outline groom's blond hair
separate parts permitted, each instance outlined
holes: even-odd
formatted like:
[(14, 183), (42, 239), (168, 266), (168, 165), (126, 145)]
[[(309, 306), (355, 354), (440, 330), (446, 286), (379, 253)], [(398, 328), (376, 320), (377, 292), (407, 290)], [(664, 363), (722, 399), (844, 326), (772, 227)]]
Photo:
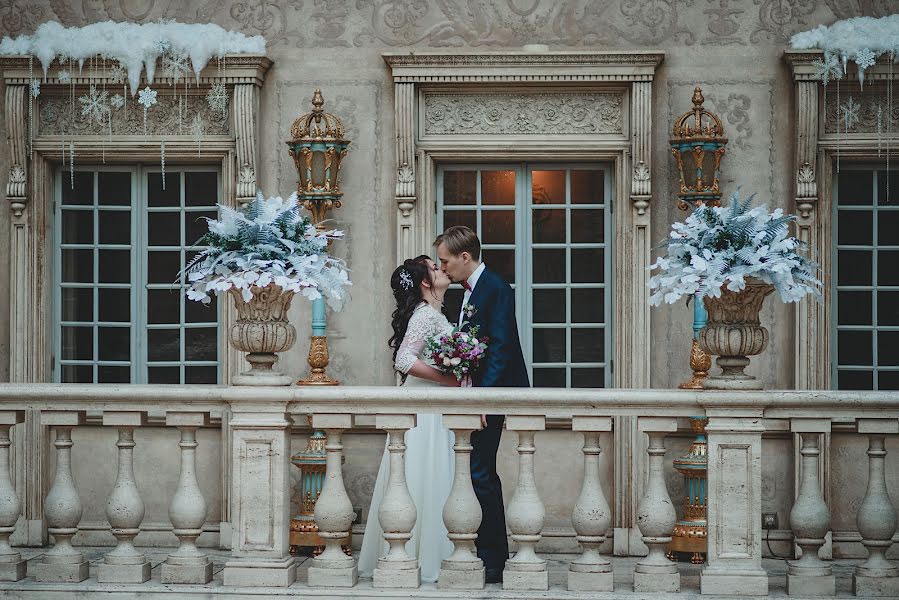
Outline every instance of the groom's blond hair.
[(438, 235), (434, 242), (434, 248), (442, 244), (454, 256), (458, 256), (466, 251), (474, 260), (479, 261), (481, 252), (481, 244), (477, 235), (473, 230), (466, 226), (452, 226), (445, 230), (442, 234)]

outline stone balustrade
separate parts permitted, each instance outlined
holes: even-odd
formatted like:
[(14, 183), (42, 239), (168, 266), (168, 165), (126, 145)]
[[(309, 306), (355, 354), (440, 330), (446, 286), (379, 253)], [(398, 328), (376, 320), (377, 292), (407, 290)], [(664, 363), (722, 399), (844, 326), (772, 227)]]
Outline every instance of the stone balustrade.
[[(62, 385), (0, 385), (0, 582), (16, 582), (28, 577), (58, 586), (77, 585), (90, 576), (89, 565), (71, 538), (78, 534), (83, 505), (73, 476), (72, 461), (91, 459), (79, 454), (74, 433), (90, 419), (116, 432), (115, 462), (94, 466), (116, 472), (114, 488), (107, 494), (106, 515), (116, 543), (95, 568), (98, 583), (127, 585), (132, 594), (151, 578), (150, 564), (135, 542), (145, 513), (141, 490), (155, 483), (136, 478), (134, 464), (143, 460), (141, 434), (150, 413), (180, 440), (168, 450), (180, 459), (180, 476), (168, 513), (179, 545), (160, 568), (160, 582), (184, 586), (209, 584), (213, 574), (209, 559), (196, 544), (208, 509), (196, 472), (197, 430), (210, 425), (210, 414), (227, 415), (231, 529), (231, 559), (225, 564), (222, 583), (225, 588), (257, 587), (352, 588), (362, 585), (399, 590), (412, 598), (421, 584), (418, 562), (403, 548), (417, 518), (401, 467), (405, 460), (404, 433), (414, 426), (417, 413), (442, 413), (445, 425), (455, 433), (455, 478), (443, 515), (454, 550), (443, 563), (437, 586), (442, 589), (484, 589), (484, 568), (473, 549), (481, 514), (469, 477), (470, 434), (480, 426), (481, 412), (505, 413), (507, 435), (517, 437), (518, 478), (506, 513), (515, 552), (504, 570), (504, 589), (542, 593), (549, 588), (545, 561), (534, 551), (543, 534), (547, 508), (538, 490), (534, 461), (541, 451), (540, 434), (550, 419), (570, 424), (571, 435), (583, 436), (583, 479), (571, 518), (582, 553), (569, 564), (567, 587), (571, 592), (628, 591), (615, 588), (610, 561), (598, 552), (611, 527), (610, 494), (598, 474), (601, 433), (613, 432), (620, 417), (636, 417), (637, 453), (644, 453), (641, 494), (634, 517), (649, 553), (633, 565), (633, 592), (671, 594), (681, 591), (680, 566), (664, 557), (677, 517), (664, 474), (666, 439), (697, 415), (708, 417), (708, 555), (699, 579), (702, 595), (768, 595), (768, 575), (762, 566), (761, 503), (762, 486), (761, 439), (766, 430), (796, 433), (798, 492), (790, 516), (793, 538), (802, 555), (787, 565), (787, 593), (804, 597), (835, 595), (833, 564), (818, 557), (831, 526), (831, 511), (822, 492), (819, 438), (837, 426), (868, 438), (867, 490), (857, 512), (858, 529), (869, 558), (855, 569), (852, 592), (861, 597), (899, 597), (899, 567), (887, 557), (898, 523), (885, 478), (887, 438), (899, 434), (899, 395), (880, 392), (769, 391), (737, 393), (687, 390), (427, 389), (384, 387), (64, 386)], [(372, 583), (359, 582), (355, 560), (340, 547), (355, 517), (343, 480), (344, 435), (363, 414), (388, 435), (391, 473), (379, 514), (389, 549), (378, 563)], [(50, 427), (54, 468), (43, 506), (51, 545), (27, 571), (18, 550), (8, 543), (23, 507), (11, 478), (11, 449), (27, 413), (37, 415), (40, 425)], [(290, 513), (290, 430), (294, 423), (304, 423), (309, 413), (314, 427), (326, 432), (327, 474), (314, 514), (325, 548), (300, 578), (287, 541)]]

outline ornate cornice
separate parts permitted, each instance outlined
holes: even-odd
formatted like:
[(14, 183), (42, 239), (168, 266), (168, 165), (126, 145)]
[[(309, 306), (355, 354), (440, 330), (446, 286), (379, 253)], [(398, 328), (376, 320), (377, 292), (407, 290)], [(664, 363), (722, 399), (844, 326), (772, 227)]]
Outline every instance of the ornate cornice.
[[(821, 78), (813, 62), (823, 60), (824, 51), (819, 49), (812, 49), (808, 50), (784, 50), (783, 60), (790, 66), (792, 76), (795, 81), (820, 81)], [(875, 64), (865, 70), (865, 81), (882, 80), (888, 80), (892, 78), (890, 70), (890, 59), (885, 55), (878, 58)], [(845, 76), (856, 82), (857, 77), (854, 63), (847, 64), (848, 72)]]

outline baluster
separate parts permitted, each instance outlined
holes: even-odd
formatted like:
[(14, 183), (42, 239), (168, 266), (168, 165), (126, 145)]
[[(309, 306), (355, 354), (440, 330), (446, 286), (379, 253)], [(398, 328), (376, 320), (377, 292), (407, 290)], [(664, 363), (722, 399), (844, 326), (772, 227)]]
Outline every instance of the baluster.
[(537, 556), (535, 548), (541, 537), (545, 516), (545, 510), (537, 489), (534, 468), (534, 455), (536, 451), (534, 441), (536, 431), (545, 430), (545, 416), (508, 416), (506, 422), (506, 428), (511, 431), (518, 431), (519, 474), (518, 482), (506, 513), (507, 522), (512, 533), (512, 538), (518, 545), (518, 550), (513, 557), (507, 561), (503, 575), (503, 589), (522, 590), (548, 590), (548, 579), (545, 561)]
[(405, 474), (405, 450), (404, 433), (416, 425), (416, 415), (376, 415), (376, 428), (387, 430), (389, 438), (388, 449), (389, 455), (389, 476), (385, 493), (378, 512), (378, 519), (389, 547), (388, 554), (380, 558), (373, 574), (373, 587), (408, 588), (418, 588), (421, 582), (420, 569), (417, 559), (408, 555), (405, 548), (406, 542), (411, 538), (417, 515), (415, 504), (408, 489)]
[(613, 575), (610, 561), (599, 554), (599, 548), (606, 540), (606, 534), (611, 524), (611, 512), (600, 482), (599, 471), (599, 456), (601, 452), (599, 437), (601, 431), (612, 431), (611, 419), (607, 417), (581, 417), (575, 416), (572, 421), (572, 431), (584, 431), (584, 473), (581, 490), (572, 512), (572, 522), (579, 542), (583, 549), (581, 555), (569, 564), (568, 589), (572, 591), (613, 591)]
[(26, 576), (26, 561), (22, 560), (20, 554), (10, 546), (9, 537), (14, 533), (17, 521), (20, 515), (22, 505), (10, 478), (10, 429), (13, 425), (24, 422), (24, 411), (0, 411), (0, 581), (18, 581)]
[(315, 508), (315, 520), (319, 530), (319, 536), (325, 540), (325, 548), (321, 555), (314, 558), (312, 566), (308, 570), (308, 586), (313, 587), (352, 587), (357, 583), (358, 573), (354, 559), (343, 552), (341, 544), (350, 529), (355, 516), (351, 502), (345, 490), (342, 473), (342, 453), (341, 432), (352, 427), (352, 415), (332, 414), (315, 414), (313, 418), (313, 428), (326, 430), (327, 438), (325, 449), (327, 453), (325, 482)]
[(880, 596), (899, 597), (899, 568), (884, 557), (892, 544), (892, 538), (897, 528), (897, 516), (885, 483), (885, 433), (897, 433), (899, 423), (894, 419), (860, 419), (858, 423), (858, 433), (868, 434), (869, 448), (867, 452), (869, 459), (869, 478), (865, 496), (857, 514), (857, 525), (862, 538), (862, 544), (867, 548), (869, 555), (867, 560), (856, 568), (853, 577), (853, 593), (858, 596)]
[(170, 504), (169, 514), (173, 527), (173, 533), (179, 538), (179, 547), (177, 551), (170, 554), (161, 568), (160, 581), (164, 583), (199, 584), (208, 583), (212, 578), (212, 565), (206, 554), (197, 549), (196, 540), (201, 535), (207, 512), (207, 505), (196, 477), (196, 433), (198, 428), (209, 424), (209, 417), (207, 413), (189, 413), (167, 412), (165, 425), (178, 427), (181, 434), (180, 444), (181, 464), (178, 486)]
[(134, 427), (146, 425), (146, 413), (134, 412), (104, 412), (103, 417), (104, 426), (118, 426), (118, 461), (117, 478), (107, 504), (106, 515), (111, 527), (111, 533), (117, 540), (117, 546), (104, 556), (104, 562), (99, 565), (97, 573), (97, 581), (103, 583), (143, 583), (150, 578), (151, 566), (145, 555), (137, 550), (133, 544), (134, 539), (140, 532), (140, 525), (144, 518), (145, 508), (135, 481), (133, 470)]
[(678, 592), (680, 588), (680, 579), (677, 564), (666, 559), (666, 547), (671, 541), (671, 536), (676, 520), (676, 513), (667, 489), (664, 475), (665, 433), (676, 431), (676, 420), (663, 418), (639, 418), (638, 429), (649, 434), (648, 461), (648, 480), (642, 497), (638, 505), (637, 522), (642, 535), (642, 539), (649, 549), (648, 556), (635, 564), (634, 571), (634, 592)]
[(830, 421), (826, 419), (795, 419), (790, 422), (793, 433), (799, 433), (801, 446), (801, 477), (798, 495), (790, 514), (790, 523), (796, 543), (803, 553), (799, 560), (788, 562), (787, 585), (787, 594), (799, 596), (835, 596), (835, 580), (831, 566), (820, 559), (818, 553), (831, 526), (831, 514), (822, 494), (819, 481), (819, 467), (820, 451), (818, 447), (818, 440), (821, 433), (830, 431)]
[(454, 543), (454, 549), (448, 558), (442, 561), (437, 588), (467, 589), (483, 589), (485, 585), (485, 571), (482, 560), (476, 556), (474, 543), (482, 516), (481, 508), (472, 486), (470, 464), (470, 456), (472, 449), (470, 438), (472, 431), (481, 428), (481, 415), (443, 415), (443, 424), (455, 433), (454, 455), (455, 459), (453, 484), (443, 511), (443, 519), (448, 531), (448, 538)]
[(44, 509), (48, 533), (54, 537), (55, 545), (43, 555), (42, 562), (34, 567), (34, 579), (40, 582), (79, 582), (87, 579), (89, 572), (89, 564), (82, 553), (72, 546), (71, 539), (77, 532), (82, 513), (82, 505), (74, 484), (71, 468), (71, 450), (73, 445), (71, 434), (73, 426), (83, 424), (85, 415), (81, 412), (46, 411), (41, 413), (41, 424), (55, 427), (56, 469), (53, 483), (45, 500)]

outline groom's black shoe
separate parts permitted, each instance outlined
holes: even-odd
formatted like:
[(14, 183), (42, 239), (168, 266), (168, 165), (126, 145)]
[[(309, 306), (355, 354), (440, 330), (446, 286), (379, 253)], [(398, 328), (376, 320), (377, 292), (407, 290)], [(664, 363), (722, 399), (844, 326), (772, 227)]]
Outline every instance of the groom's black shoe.
[(489, 584), (496, 583), (503, 583), (503, 574), (502, 570), (494, 569), (489, 569), (485, 571), (485, 582)]

